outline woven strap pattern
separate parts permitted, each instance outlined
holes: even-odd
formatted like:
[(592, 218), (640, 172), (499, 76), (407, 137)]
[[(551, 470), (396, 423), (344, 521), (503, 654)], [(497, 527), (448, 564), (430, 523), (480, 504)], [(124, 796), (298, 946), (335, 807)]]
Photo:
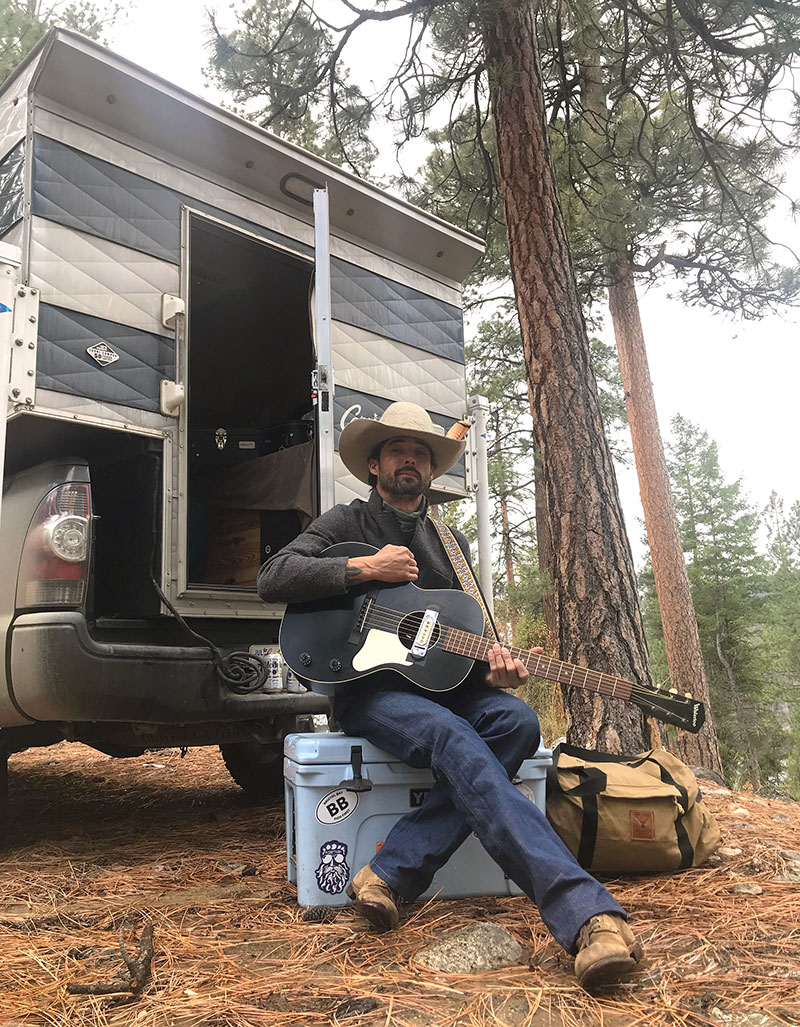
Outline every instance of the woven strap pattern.
[(450, 528), (439, 518), (429, 515), (431, 520), (434, 525), (464, 591), (473, 596), (479, 604), (484, 614), (484, 636), (499, 640), (491, 620), (482, 595), (478, 587), (470, 567)]

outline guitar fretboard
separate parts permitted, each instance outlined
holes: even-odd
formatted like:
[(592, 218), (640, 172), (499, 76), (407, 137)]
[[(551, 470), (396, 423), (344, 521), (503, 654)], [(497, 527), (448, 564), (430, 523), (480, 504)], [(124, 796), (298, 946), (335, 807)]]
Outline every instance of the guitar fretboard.
[[(632, 683), (617, 677), (564, 662), (550, 657), (514, 647), (507, 646), (512, 657), (520, 659), (531, 675), (568, 686), (595, 692), (602, 695), (626, 699), (631, 698)], [(496, 643), (491, 639), (453, 628), (447, 628), (440, 644), (448, 652), (487, 662), (489, 649)]]

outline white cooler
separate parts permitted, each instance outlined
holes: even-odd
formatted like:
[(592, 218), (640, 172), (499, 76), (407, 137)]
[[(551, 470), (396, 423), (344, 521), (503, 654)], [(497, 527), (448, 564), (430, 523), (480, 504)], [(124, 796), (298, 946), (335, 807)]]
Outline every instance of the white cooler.
[[(284, 764), (288, 880), (296, 885), (298, 903), (303, 906), (329, 905), (340, 906), (349, 902), (344, 889), (357, 872), (373, 858), (398, 818), (419, 806), (434, 782), (430, 771), (410, 768), (365, 740), (338, 733), (289, 734), (285, 739)], [(437, 874), (423, 899), (437, 894), (443, 898), (478, 896), (518, 895), (522, 893), (486, 852), (475, 835), (471, 835)], [(551, 751), (541, 747), (534, 757), (525, 760), (513, 782), (544, 812), (546, 769), (552, 764)]]

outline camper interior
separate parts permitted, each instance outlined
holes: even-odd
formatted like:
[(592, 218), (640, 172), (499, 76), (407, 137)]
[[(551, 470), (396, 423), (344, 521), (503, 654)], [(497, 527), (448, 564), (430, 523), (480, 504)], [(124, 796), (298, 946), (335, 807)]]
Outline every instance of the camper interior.
[(188, 436), (189, 442), (187, 559), (189, 588), (253, 589), (259, 564), (304, 529), (316, 513), (318, 486), (316, 469), (311, 376), (315, 361), (310, 316), (313, 261), (193, 213), (189, 225), (188, 381)]

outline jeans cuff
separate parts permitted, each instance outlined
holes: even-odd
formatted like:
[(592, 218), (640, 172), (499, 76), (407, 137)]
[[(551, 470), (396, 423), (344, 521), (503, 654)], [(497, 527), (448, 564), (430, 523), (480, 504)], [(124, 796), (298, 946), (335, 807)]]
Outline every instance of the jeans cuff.
[(390, 888), (396, 897), (405, 902), (409, 903), (415, 901), (422, 892), (419, 890), (409, 891), (408, 887), (404, 889), (399, 883), (396, 876), (381, 867), (378, 857), (376, 857), (369, 863), (370, 867)]
[(606, 914), (619, 917), (627, 923), (627, 913), (616, 903), (612, 906), (605, 906), (596, 909), (583, 918), (574, 934), (572, 944), (564, 947), (570, 955), (575, 956), (578, 951), (578, 937), (583, 926), (594, 916)]

